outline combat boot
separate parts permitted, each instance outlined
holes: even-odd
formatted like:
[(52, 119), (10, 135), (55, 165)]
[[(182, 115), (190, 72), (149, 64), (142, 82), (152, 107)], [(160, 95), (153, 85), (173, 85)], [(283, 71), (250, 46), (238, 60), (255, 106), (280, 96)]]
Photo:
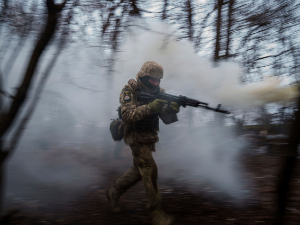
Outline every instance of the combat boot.
[(151, 213), (152, 219), (152, 225), (173, 225), (174, 223), (174, 217), (169, 215), (168, 215), (161, 210), (162, 209), (159, 209)]
[(117, 213), (121, 210), (117, 207), (119, 199), (121, 195), (121, 193), (115, 188), (111, 188), (107, 190), (106, 194), (107, 198), (109, 201), (109, 206), (110, 210), (114, 213)]

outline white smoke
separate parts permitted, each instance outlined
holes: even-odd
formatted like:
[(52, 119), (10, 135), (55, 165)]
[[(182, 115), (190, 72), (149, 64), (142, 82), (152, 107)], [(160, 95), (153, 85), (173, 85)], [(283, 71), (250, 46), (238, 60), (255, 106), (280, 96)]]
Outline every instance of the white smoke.
[[(208, 57), (200, 57), (196, 55), (190, 42), (184, 41), (175, 41), (174, 30), (166, 24), (162, 23), (149, 24), (139, 25), (129, 37), (122, 49), (122, 54), (119, 55), (121, 63), (117, 65), (117, 70), (122, 73), (122, 77), (130, 78), (135, 76), (142, 64), (146, 61), (155, 61), (161, 64), (164, 69), (164, 78), (161, 85), (165, 87), (171, 92), (192, 94), (193, 97), (199, 99), (207, 99), (213, 101), (213, 103), (222, 103), (228, 106), (233, 106), (236, 108), (241, 108), (259, 106), (269, 102), (284, 102), (292, 100), (298, 96), (298, 92), (296, 87), (286, 86), (282, 86), (280, 79), (272, 76), (268, 77), (262, 81), (244, 85), (240, 83), (242, 73), (242, 69), (237, 63), (231, 62), (225, 62), (221, 63), (216, 67)], [(145, 32), (141, 27), (142, 25), (152, 31)]]
[[(95, 182), (98, 173), (95, 167), (80, 162), (75, 158), (65, 156), (74, 148), (88, 158), (96, 159), (103, 156), (103, 150), (108, 156), (114, 144), (108, 131), (110, 119), (117, 117), (116, 109), (119, 105), (119, 96), (120, 92), (129, 79), (134, 78), (144, 61), (152, 60), (161, 64), (164, 69), (164, 78), (160, 84), (168, 93), (186, 96), (208, 102), (213, 106), (219, 103), (243, 108), (247, 105), (256, 106), (270, 101), (291, 99), (297, 95), (295, 91), (286, 87), (282, 87), (278, 79), (273, 77), (261, 82), (244, 85), (239, 84), (242, 69), (235, 63), (222, 63), (216, 68), (208, 58), (198, 56), (189, 42), (184, 41), (176, 42), (176, 37), (173, 29), (164, 23), (147, 24), (139, 21), (139, 25), (154, 30), (154, 32), (135, 27), (128, 36), (117, 57), (113, 79), (108, 78), (100, 58), (100, 53), (98, 49), (85, 49), (75, 44), (63, 52), (48, 82), (38, 108), (27, 128), (26, 133), (15, 155), (9, 163), (8, 189), (13, 190), (13, 185), (16, 190), (14, 194), (20, 197), (16, 192), (24, 190), (23, 183), (35, 179), (42, 183), (46, 181), (49, 185), (61, 186), (63, 190), (72, 188), (77, 189)], [(242, 192), (243, 186), (237, 166), (237, 157), (241, 149), (245, 148), (246, 144), (242, 139), (237, 140), (227, 128), (214, 127), (210, 122), (214, 119), (214, 114), (204, 110), (181, 108), (179, 115), (179, 122), (168, 126), (161, 125), (160, 142), (157, 146), (157, 151), (154, 155), (158, 163), (160, 178), (173, 178), (184, 184), (193, 183), (198, 188), (202, 188), (203, 184), (199, 180), (210, 182), (223, 191), (232, 195)], [(19, 81), (17, 76), (25, 69), (20, 66), (15, 67), (8, 79), (8, 92), (16, 87)], [(54, 153), (58, 157), (69, 160), (69, 169), (65, 170), (60, 160), (56, 169), (44, 163)], [(86, 151), (90, 148), (78, 148), (84, 143), (90, 143), (90, 136), (93, 136), (95, 150)], [(32, 51), (27, 48), (25, 54), (21, 55), (17, 65), (26, 65), (28, 54)], [(92, 124), (96, 131), (86, 129), (86, 124)], [(187, 128), (190, 121), (192, 121), (192, 129)], [(24, 177), (25, 182), (20, 182), (19, 177)], [(28, 189), (28, 192), (38, 192), (38, 190)], [(16, 171), (17, 164), (21, 172)], [(98, 131), (102, 128), (106, 133)], [(43, 71), (41, 65), (38, 71)], [(73, 147), (66, 147), (61, 144)]]
[[(262, 105), (268, 102), (287, 101), (293, 100), (298, 94), (295, 88), (282, 86), (280, 80), (275, 77), (269, 77), (262, 81), (244, 85), (240, 83), (242, 70), (238, 64), (233, 62), (223, 62), (216, 67), (208, 57), (200, 57), (195, 53), (192, 45), (186, 41), (176, 41), (173, 28), (163, 23), (157, 23), (147, 24), (139, 21), (138, 25), (128, 37), (120, 52), (116, 66), (115, 83), (115, 92), (119, 94), (121, 89), (129, 79), (134, 78), (142, 65), (146, 61), (156, 61), (164, 67), (164, 77), (161, 82), (161, 86), (166, 89), (167, 93), (187, 96), (202, 101), (209, 102), (212, 107), (219, 103), (241, 109)], [(236, 197), (244, 197), (245, 187), (241, 177), (242, 169), (237, 160), (239, 153), (248, 146), (247, 141), (242, 138), (237, 139), (232, 130), (228, 127), (221, 128), (210, 122), (214, 117), (213, 113), (208, 113), (202, 110), (182, 108), (179, 114), (179, 120), (176, 124), (167, 126), (161, 125), (160, 141), (157, 145), (157, 151), (154, 155), (158, 163), (161, 177), (178, 180), (178, 184), (193, 185), (197, 191), (202, 188), (205, 182), (209, 182), (213, 187), (211, 188)], [(205, 120), (207, 121), (201, 127), (196, 125)], [(190, 120), (192, 128), (187, 128)]]

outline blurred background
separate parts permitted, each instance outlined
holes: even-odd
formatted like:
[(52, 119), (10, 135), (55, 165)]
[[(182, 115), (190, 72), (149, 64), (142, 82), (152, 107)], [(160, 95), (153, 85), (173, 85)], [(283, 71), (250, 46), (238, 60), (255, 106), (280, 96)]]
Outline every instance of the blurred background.
[(212, 108), (221, 105), (232, 113), (225, 115), (199, 108), (180, 108), (179, 121), (170, 125), (160, 123), (159, 142), (153, 155), (158, 165), (160, 189), (164, 207), (169, 213), (177, 215), (179, 224), (284, 224), (299, 224), (300, 202), (300, 188), (298, 146), (300, 138), (299, 83), (300, 3), (295, 0), (266, 0), (262, 1), (242, 0), (111, 0), (107, 1), (101, 0), (0, 0), (0, 139), (1, 167), (0, 200), (2, 219), (5, 224), (77, 224), (140, 224), (140, 220), (150, 225), (150, 218), (143, 208), (145, 200), (142, 184), (138, 184), (123, 197), (124, 211), (118, 216), (111, 218), (106, 205), (105, 192), (132, 164), (131, 149), (122, 142), (114, 142), (109, 131), (110, 119), (116, 119), (120, 92), (129, 79), (134, 78), (145, 61), (156, 61), (164, 67), (164, 76), (160, 84), (169, 94), (182, 95), (208, 103)]

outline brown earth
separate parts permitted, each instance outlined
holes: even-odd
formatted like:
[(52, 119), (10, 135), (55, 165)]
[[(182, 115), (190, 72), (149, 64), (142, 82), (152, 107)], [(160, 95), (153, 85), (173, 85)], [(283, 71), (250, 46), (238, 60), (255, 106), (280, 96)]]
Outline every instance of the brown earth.
[[(196, 224), (222, 224), (226, 225), (241, 224), (245, 225), (262, 224), (274, 224), (275, 187), (276, 177), (284, 145), (277, 145), (283, 141), (272, 141), (273, 144), (269, 151), (261, 153), (246, 152), (239, 156), (244, 167), (243, 177), (247, 180), (253, 180), (257, 182), (249, 182), (248, 189), (252, 191), (248, 198), (240, 202), (225, 195), (214, 198), (214, 192), (210, 189), (209, 184), (197, 192), (190, 187), (180, 186), (171, 179), (167, 180), (159, 180), (163, 209), (168, 213), (175, 216), (176, 220), (175, 225)], [(133, 187), (121, 198), (120, 202), (121, 212), (118, 214), (113, 214), (108, 210), (105, 192), (107, 188), (112, 186), (117, 178), (121, 175), (120, 171), (125, 171), (130, 164), (132, 159), (130, 151), (127, 146), (123, 148), (120, 154), (121, 159), (115, 158), (109, 161), (105, 160), (100, 161), (87, 160), (86, 163), (94, 163), (102, 173), (103, 179), (100, 184), (95, 183), (95, 188), (89, 190), (81, 193), (78, 197), (65, 206), (57, 206), (47, 209), (38, 209), (40, 208), (12, 210), (8, 211), (2, 221), (2, 224), (34, 225), (41, 224), (86, 224), (117, 225), (151, 225), (151, 219), (147, 211), (144, 208), (146, 202), (142, 182)], [(293, 176), (292, 189), (286, 213), (286, 225), (293, 225), (300, 224), (300, 158), (297, 161), (297, 167)], [(265, 148), (267, 140), (261, 140), (255, 139), (257, 147)]]

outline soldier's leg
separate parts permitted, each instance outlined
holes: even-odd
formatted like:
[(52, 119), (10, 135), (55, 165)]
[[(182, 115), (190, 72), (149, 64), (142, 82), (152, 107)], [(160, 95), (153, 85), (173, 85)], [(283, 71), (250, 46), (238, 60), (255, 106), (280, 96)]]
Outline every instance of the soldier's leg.
[(167, 215), (161, 210), (160, 205), (160, 197), (157, 179), (158, 173), (157, 166), (152, 156), (152, 150), (154, 150), (154, 145), (140, 145), (138, 146), (131, 146), (132, 151), (134, 158), (134, 162), (135, 166), (139, 169), (142, 180), (144, 184), (145, 192), (149, 202), (148, 205), (148, 209), (150, 210), (153, 220), (153, 225), (168, 225), (173, 224), (174, 220), (173, 217)]
[(107, 190), (107, 198), (108, 198), (111, 211), (115, 213), (119, 211), (118, 207), (117, 206), (119, 199), (121, 196), (123, 194), (132, 186), (142, 179), (139, 171), (134, 165), (133, 167), (126, 171), (116, 182), (116, 184), (114, 188), (109, 188), (111, 189)]
[(134, 157), (134, 164), (137, 169), (138, 169), (142, 179), (144, 185), (145, 191), (145, 193), (148, 199), (149, 203), (148, 205), (150, 210), (157, 208), (158, 208), (160, 200), (159, 190), (157, 180), (158, 173), (157, 168), (157, 166), (152, 156), (152, 152), (151, 149), (155, 146), (147, 145), (136, 145), (134, 146), (130, 146), (132, 150), (132, 153)]
[(115, 186), (117, 190), (121, 192), (121, 194), (123, 194), (132, 186), (141, 180), (142, 178), (138, 169), (134, 166), (133, 166), (124, 173), (116, 182), (116, 186)]

